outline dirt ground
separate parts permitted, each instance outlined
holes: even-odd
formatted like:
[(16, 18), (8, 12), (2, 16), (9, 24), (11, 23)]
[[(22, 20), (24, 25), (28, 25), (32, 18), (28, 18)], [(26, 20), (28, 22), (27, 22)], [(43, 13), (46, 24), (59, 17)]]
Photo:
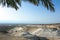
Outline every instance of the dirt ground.
[[(22, 37), (13, 36), (5, 35), (1, 33), (0, 34), (0, 40), (31, 40), (29, 39)], [(60, 37), (47, 37), (47, 39), (52, 40), (60, 40)]]

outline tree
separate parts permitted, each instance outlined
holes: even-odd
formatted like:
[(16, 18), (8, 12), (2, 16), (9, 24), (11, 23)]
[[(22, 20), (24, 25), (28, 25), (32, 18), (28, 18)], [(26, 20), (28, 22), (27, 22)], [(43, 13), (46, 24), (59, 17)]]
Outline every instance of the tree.
[(0, 0), (0, 4), (2, 4), (4, 6), (15, 8), (16, 10), (19, 9), (18, 5), (21, 6), (21, 2), (24, 1), (25, 2), (29, 2), (37, 6), (41, 5), (40, 4), (40, 3), (44, 6), (49, 10), (51, 11), (55, 11), (54, 7), (54, 3), (53, 5), (52, 0)]

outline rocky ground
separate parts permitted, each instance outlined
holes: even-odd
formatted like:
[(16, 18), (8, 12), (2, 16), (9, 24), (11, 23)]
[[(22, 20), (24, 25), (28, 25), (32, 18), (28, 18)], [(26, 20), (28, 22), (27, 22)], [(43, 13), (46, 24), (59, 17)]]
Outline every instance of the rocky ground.
[[(26, 34), (24, 33), (26, 35), (22, 36), (15, 36), (7, 34), (1, 33), (0, 34), (0, 40), (33, 40), (31, 39), (36, 40), (49, 40), (47, 39), (52, 40), (60, 40), (60, 37), (58, 36), (51, 35), (53, 36), (51, 37), (47, 36), (43, 37), (41, 34), (41, 36), (37, 36), (37, 37), (31, 34), (27, 33)], [(51, 34), (47, 34), (45, 35), (49, 35)], [(44, 34), (44, 33), (43, 32), (43, 34)], [(29, 36), (28, 37), (28, 35), (29, 35)], [(38, 38), (40, 39), (37, 39)]]
[[(54, 25), (50, 27), (49, 25), (46, 25), (46, 26), (49, 26), (49, 28), (48, 27), (40, 27), (41, 25), (32, 25), (32, 26), (31, 25), (28, 25), (28, 26), (12, 27), (10, 28), (9, 26), (8, 28), (6, 27), (5, 28), (3, 27), (2, 26), (0, 27), (0, 40), (48, 40), (49, 39), (49, 40), (60, 40), (60, 29), (58, 28), (58, 29), (56, 29), (57, 26), (54, 28)], [(42, 26), (45, 26), (45, 25), (42, 25)], [(32, 26), (34, 26), (33, 28)], [(8, 29), (8, 31), (7, 30)], [(59, 26), (59, 25), (58, 25)], [(53, 27), (53, 28), (52, 28)], [(6, 28), (7, 28), (7, 29)], [(6, 30), (6, 31), (5, 31)]]

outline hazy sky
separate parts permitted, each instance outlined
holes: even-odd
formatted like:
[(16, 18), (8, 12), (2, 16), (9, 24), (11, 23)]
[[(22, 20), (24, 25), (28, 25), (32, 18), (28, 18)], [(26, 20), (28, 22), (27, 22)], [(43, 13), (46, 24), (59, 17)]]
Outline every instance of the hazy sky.
[(32, 24), (36, 24), (47, 23), (60, 23), (60, 7), (59, 3), (60, 5), (60, 0), (53, 0), (53, 2), (55, 5), (55, 12), (51, 12), (41, 5), (39, 6), (38, 7), (33, 5), (33, 4), (26, 2), (22, 2), (22, 6), (16, 11), (15, 9), (11, 8), (4, 7), (0, 6), (0, 23), (27, 23), (28, 25), (28, 23)]

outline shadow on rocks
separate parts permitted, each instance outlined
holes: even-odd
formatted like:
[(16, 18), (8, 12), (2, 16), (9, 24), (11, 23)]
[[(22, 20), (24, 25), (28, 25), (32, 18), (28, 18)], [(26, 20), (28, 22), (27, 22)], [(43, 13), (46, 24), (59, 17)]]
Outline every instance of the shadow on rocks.
[(45, 37), (41, 37), (37, 36), (33, 39), (36, 40), (50, 40)]
[(28, 32), (25, 32), (23, 35), (23, 37), (31, 40), (50, 40), (45, 37), (40, 37), (36, 35), (33, 35)]
[(9, 33), (6, 31), (0, 31), (1, 33), (5, 34)]

